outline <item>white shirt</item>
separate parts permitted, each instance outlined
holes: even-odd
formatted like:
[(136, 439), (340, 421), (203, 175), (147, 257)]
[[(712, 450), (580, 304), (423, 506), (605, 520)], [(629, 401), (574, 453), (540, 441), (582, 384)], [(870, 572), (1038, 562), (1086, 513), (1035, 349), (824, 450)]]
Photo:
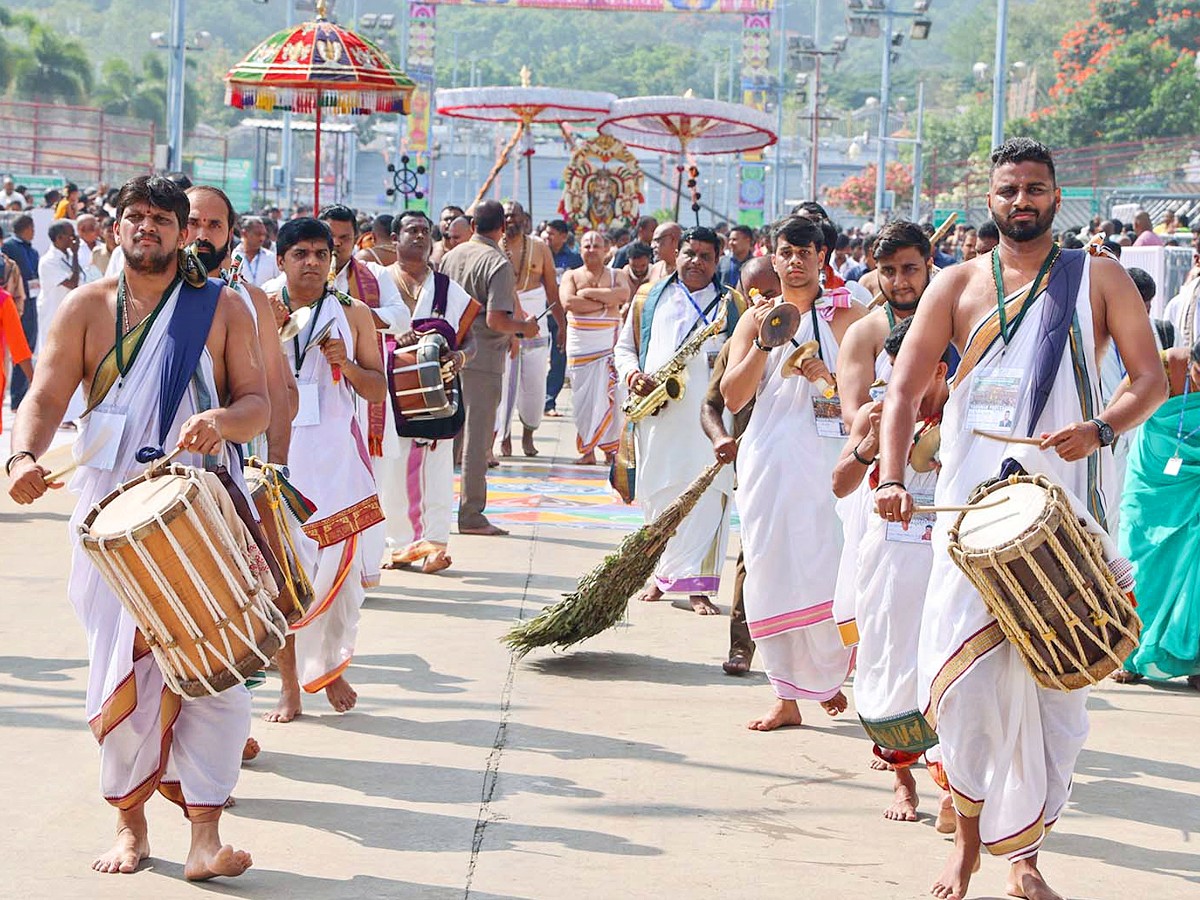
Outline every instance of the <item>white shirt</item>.
[(276, 256), (263, 247), (252, 259), (243, 255), (240, 271), (242, 280), (260, 287), (280, 274)]
[(15, 201), (20, 203), (20, 208), (25, 209), (27, 205), (24, 196), (14, 190), (12, 193), (4, 192), (0, 192), (0, 210), (7, 210), (10, 205)]
[[(61, 284), (72, 277), (73, 271), (70, 255), (52, 246), (40, 259), (38, 267), (38, 275), (41, 286), (41, 291), (37, 299), (38, 319), (38, 331), (36, 351), (40, 352), (44, 348), (51, 324), (62, 301), (72, 288)], [(79, 284), (85, 283), (90, 277), (86, 267), (81, 273)]]

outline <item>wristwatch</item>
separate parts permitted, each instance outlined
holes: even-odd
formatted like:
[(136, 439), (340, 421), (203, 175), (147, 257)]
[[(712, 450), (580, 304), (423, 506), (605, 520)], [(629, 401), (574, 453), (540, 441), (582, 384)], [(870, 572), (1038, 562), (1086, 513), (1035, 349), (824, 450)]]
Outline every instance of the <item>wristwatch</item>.
[(1113, 429), (1109, 424), (1098, 418), (1093, 418), (1088, 421), (1097, 427), (1101, 447), (1109, 447), (1114, 443), (1116, 435)]

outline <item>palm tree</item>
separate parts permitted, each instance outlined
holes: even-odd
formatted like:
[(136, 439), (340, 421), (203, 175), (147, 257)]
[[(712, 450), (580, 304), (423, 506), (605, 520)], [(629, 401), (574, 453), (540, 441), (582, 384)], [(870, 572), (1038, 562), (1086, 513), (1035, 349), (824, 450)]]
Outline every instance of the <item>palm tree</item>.
[(15, 85), (18, 93), (42, 101), (62, 100), (68, 103), (81, 103), (88, 97), (92, 79), (92, 67), (87, 52), (78, 40), (61, 36), (30, 17), (22, 16), (18, 22), (27, 34), (26, 51), (15, 60)]
[(101, 69), (99, 82), (92, 100), (107, 113), (152, 120), (161, 128), (165, 120), (166, 100), (165, 82), (166, 74), (162, 60), (154, 54), (147, 54), (141, 62), (141, 72), (136, 71), (124, 58), (111, 58), (105, 61)]
[[(167, 101), (167, 65), (162, 54), (149, 53), (142, 58), (139, 72), (124, 59), (110, 57), (101, 68), (99, 83), (92, 97), (94, 103), (108, 113), (152, 120), (159, 129), (165, 128)], [(193, 129), (198, 117), (197, 90), (194, 84), (186, 85), (184, 107), (184, 125), (187, 130)], [(189, 73), (194, 73), (196, 65), (194, 59), (188, 58), (185, 63)]]

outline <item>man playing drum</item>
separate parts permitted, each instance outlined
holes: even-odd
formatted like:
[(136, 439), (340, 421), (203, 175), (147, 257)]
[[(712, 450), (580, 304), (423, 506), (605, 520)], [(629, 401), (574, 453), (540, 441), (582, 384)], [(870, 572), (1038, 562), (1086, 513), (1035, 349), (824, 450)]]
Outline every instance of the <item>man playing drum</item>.
[[(432, 440), (399, 436), (393, 405), (388, 402), (382, 457), (376, 471), (380, 497), (385, 511), (388, 549), (383, 568), (398, 568), (422, 561), (422, 571), (429, 575), (448, 568), (453, 562), (447, 552), (454, 506), (453, 439)], [(421, 211), (403, 211), (393, 222), (397, 260), (388, 269), (414, 319), (444, 318), (456, 334), (456, 349), (447, 364), (456, 373), (476, 354), (470, 328), (482, 307), (457, 284), (432, 268), (429, 263), (432, 246), (431, 222)], [(445, 310), (438, 311), (438, 280), (445, 281)]]
[(240, 297), (221, 288), (211, 322), (195, 322), (193, 332), (207, 335), (191, 384), (164, 434), (159, 424), (160, 387), (173, 320), (190, 318), (180, 294), (203, 292), (184, 285), (181, 256), (189, 211), (188, 198), (171, 180), (143, 175), (125, 184), (118, 197), (116, 229), (125, 258), (119, 274), (74, 289), (65, 299), (52, 325), (30, 393), (22, 404), (13, 434), (14, 454), (7, 463), (11, 496), (19, 503), (31, 503), (51, 487), (36, 459), (47, 449), (74, 391), (82, 383), (89, 401), (74, 454), (80, 465), (70, 488), (81, 496), (70, 525), (75, 547), (69, 594), (88, 634), (90, 665), (86, 713), (101, 750), (101, 785), (105, 798), (118, 809), (116, 843), (92, 864), (101, 873), (130, 873), (150, 854), (144, 805), (156, 788), (185, 809), (193, 834), (184, 872), (190, 880), (239, 875), (252, 864), (249, 854), (221, 843), (217, 827), (221, 812), (236, 782), (250, 719), (250, 694), (241, 684), (217, 694), (185, 703), (163, 687), (163, 677), (129, 614), (78, 545), (78, 526), (95, 502), (146, 468), (140, 449), (183, 447), (180, 462), (200, 466), (209, 455), (236, 471), (232, 446), (263, 432), (270, 419), (266, 383), (252, 318)]
[[(883, 418), (877, 510), (888, 521), (911, 521), (913, 502), (903, 472), (921, 397), (946, 345), (953, 342), (963, 355), (943, 417), (940, 473), (935, 500), (938, 505), (963, 505), (979, 482), (998, 477), (1007, 457), (1063, 486), (1089, 512), (1092, 529), (1104, 525), (1105, 469), (1111, 467), (1111, 454), (1102, 452), (1115, 436), (1140, 424), (1166, 397), (1166, 384), (1147, 314), (1134, 284), (1116, 261), (1058, 249), (1050, 230), (1061, 199), (1049, 150), (1033, 140), (1014, 137), (992, 153), (989, 208), (1002, 236), (996, 251), (944, 270), (926, 291), (895, 365)], [(1033, 900), (1061, 900), (1039, 873), (1036, 856), (1047, 831), (1066, 806), (1074, 763), (1087, 735), (1086, 689), (1067, 693), (1039, 688), (968, 579), (947, 556), (952, 516), (939, 516), (933, 535), (934, 562), (923, 616), (919, 656), (919, 706), (937, 733), (958, 817), (955, 849), (931, 891), (934, 897), (963, 899), (982, 846), (1010, 860), (1009, 893)], [(1100, 405), (1099, 358), (1112, 337), (1129, 372), (1129, 389), (1105, 408)], [(1040, 438), (1040, 445), (1009, 444), (995, 436)]]

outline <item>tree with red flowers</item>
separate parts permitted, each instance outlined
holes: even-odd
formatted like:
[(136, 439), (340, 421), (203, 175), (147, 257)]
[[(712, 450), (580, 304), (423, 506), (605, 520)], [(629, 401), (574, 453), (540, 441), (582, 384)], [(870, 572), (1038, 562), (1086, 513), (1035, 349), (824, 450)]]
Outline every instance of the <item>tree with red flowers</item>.
[[(857, 174), (847, 177), (841, 185), (833, 188), (826, 188), (824, 194), (825, 200), (831, 205), (842, 208), (856, 215), (870, 215), (874, 208), (877, 166), (871, 163)], [(913, 177), (909, 167), (901, 163), (894, 162), (888, 164), (885, 170), (885, 186), (899, 197), (911, 195), (913, 188)]]
[(1051, 104), (1030, 115), (1031, 131), (1054, 146), (1077, 147), (1100, 142), (1132, 141), (1195, 134), (1200, 123), (1200, 90), (1195, 63), (1200, 44), (1200, 11), (1193, 0), (1092, 0), (1092, 17), (1066, 32), (1055, 55), (1059, 67), (1055, 84), (1048, 90)]

